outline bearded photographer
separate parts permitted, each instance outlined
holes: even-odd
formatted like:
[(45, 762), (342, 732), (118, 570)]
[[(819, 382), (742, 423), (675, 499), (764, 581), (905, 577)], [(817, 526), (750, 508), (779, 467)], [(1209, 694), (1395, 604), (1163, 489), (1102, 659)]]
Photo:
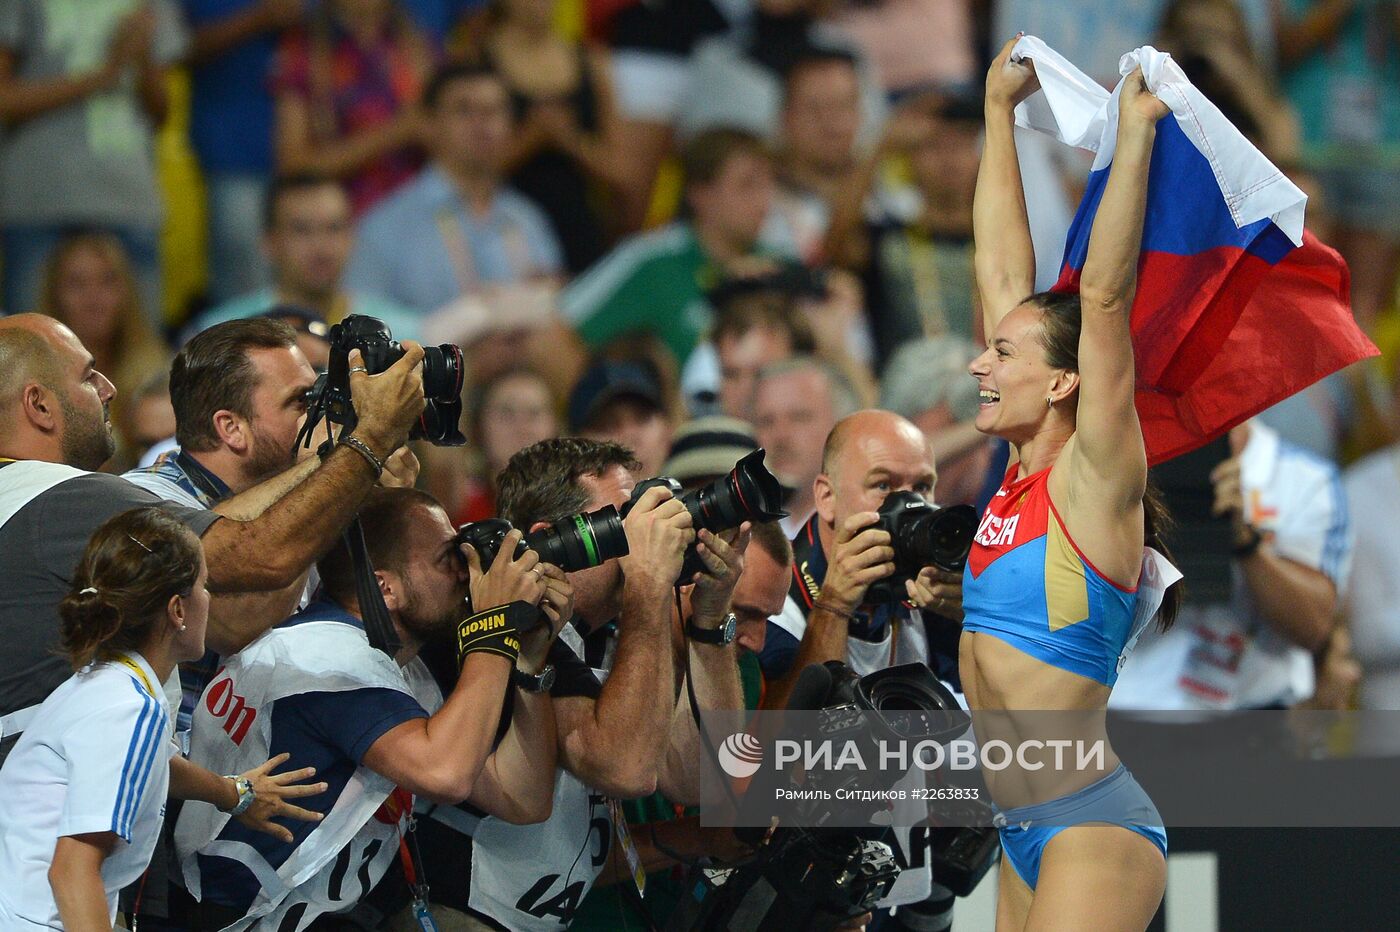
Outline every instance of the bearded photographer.
[[(109, 380), (93, 366), (93, 356), (67, 327), (46, 316), (22, 314), (0, 320), (0, 572), (9, 583), (0, 591), (0, 634), (10, 646), (0, 663), (0, 727), (5, 737), (3, 754), (42, 701), (69, 673), (58, 653), (58, 608), (89, 535), (108, 518), (129, 508), (161, 503), (159, 498), (119, 477), (95, 473), (115, 450), (107, 409), (116, 391)], [(232, 504), (211, 511), (165, 503), (166, 509), (202, 538), (214, 601), (208, 642), (216, 649), (231, 649), (227, 593), (272, 591), (292, 586), (306, 569), (336, 539), (424, 409), (420, 347), (409, 344), (403, 358), (378, 376), (368, 376), (357, 352), (352, 357), (351, 389), (359, 419), (352, 443), (342, 443), (304, 477), (254, 517), (220, 517)], [(237, 630), (244, 644), (259, 632), (245, 628)]]
[[(514, 826), (495, 818), (461, 818), (461, 813), (434, 811), (434, 822), (419, 822), (429, 859), (454, 879), (453, 889), (434, 887), (434, 899), (465, 911), (492, 928), (551, 930), (566, 928), (601, 871), (617, 851), (636, 853), (616, 801), (644, 796), (659, 789), (683, 803), (697, 799), (695, 730), (676, 665), (675, 587), (689, 546), (696, 540), (691, 514), (666, 488), (655, 487), (636, 497), (623, 522), (629, 555), (568, 574), (575, 591), (575, 620), (562, 630), (549, 655), (557, 673), (551, 688), (557, 717), (558, 771), (551, 816), (540, 825)], [(566, 438), (538, 443), (514, 455), (498, 480), (500, 514), (518, 527), (535, 531), (568, 515), (632, 503), (637, 464), (629, 450), (612, 443)], [(690, 596), (692, 615), (690, 658), (698, 703), (704, 708), (740, 708), (743, 702), (727, 605), (743, 566), (738, 547), (702, 530), (699, 549), (706, 571)]]
[[(415, 796), (447, 805), (465, 800), (502, 821), (536, 822), (549, 815), (555, 760), (554, 713), (550, 697), (535, 686), (556, 628), (571, 612), (571, 588), (562, 573), (528, 550), (515, 560), (516, 530), (484, 572), (476, 552), (466, 547), (466, 561), (444, 509), (427, 494), (407, 488), (371, 492), (359, 513), (376, 579), (401, 649), (392, 657), (370, 645), (356, 588), (354, 560), (343, 543), (318, 562), (324, 597), (228, 659), (195, 711), (191, 757), (225, 770), (274, 747), (291, 755), (292, 766), (314, 766), (330, 789), (304, 804), (326, 815), (320, 824), (294, 828), (292, 842), (254, 836), (207, 805), (187, 805), (177, 824), (176, 842), (187, 885), (199, 904), (190, 924), (193, 929), (219, 929), (243, 919), (254, 929), (293, 927), (321, 914), (348, 912), (378, 882), (396, 856)], [(455, 631), (460, 668), (457, 684), (445, 701), (417, 654), (424, 640)], [(450, 879), (411, 854), (408, 876)], [(509, 728), (496, 740), (507, 692), (513, 691)], [(539, 610), (549, 623), (535, 624)]]
[[(880, 509), (891, 492), (910, 492), (931, 501), (937, 474), (929, 442), (913, 423), (888, 411), (864, 410), (840, 419), (825, 441), (822, 470), (812, 485), (817, 511), (794, 538), (793, 583), (782, 613), (770, 619), (760, 658), (767, 685), (762, 708), (784, 709), (800, 671), (809, 665), (841, 660), (860, 676), (903, 663), (922, 661), (955, 686), (957, 634), (961, 617), (961, 574), (929, 566), (904, 584), (898, 600), (871, 601), (870, 587), (896, 573), (896, 554), (890, 534), (876, 527)], [(902, 903), (899, 918), (910, 919), (909, 926), (941, 930), (951, 926), (953, 893), (931, 882), (922, 830), (897, 829), (903, 873), (882, 907)], [(949, 645), (931, 651), (930, 644)], [(919, 926), (908, 914), (916, 912)]]

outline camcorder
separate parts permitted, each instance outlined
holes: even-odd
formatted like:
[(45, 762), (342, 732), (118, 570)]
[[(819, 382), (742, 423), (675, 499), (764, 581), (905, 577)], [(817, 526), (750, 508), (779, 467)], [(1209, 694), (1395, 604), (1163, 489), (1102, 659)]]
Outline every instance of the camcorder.
[(897, 491), (889, 494), (878, 511), (879, 521), (873, 526), (890, 534), (894, 553), (895, 573), (871, 585), (866, 600), (873, 602), (897, 602), (906, 599), (905, 582), (916, 578), (923, 567), (932, 566), (951, 572), (962, 572), (976, 533), (978, 520), (976, 511), (971, 505), (957, 505), (944, 508), (933, 505), (913, 491)]
[[(903, 868), (888, 839), (889, 828), (874, 824), (867, 828), (822, 828), (834, 816), (830, 801), (839, 789), (851, 789), (858, 776), (842, 771), (803, 770), (795, 764), (793, 770), (774, 777), (770, 767), (751, 783), (742, 806), (761, 816), (779, 788), (801, 789), (804, 801), (798, 815), (774, 828), (735, 828), (736, 837), (756, 847), (755, 859), (735, 869), (697, 868), (687, 885), (688, 893), (667, 924), (668, 930), (828, 930), (871, 910), (889, 893)], [(967, 731), (971, 718), (924, 663), (904, 664), (859, 677), (840, 661), (804, 668), (789, 698), (788, 709), (818, 710), (820, 738), (859, 744), (864, 760), (878, 759), (878, 742), (895, 740), (947, 742)], [(995, 829), (952, 828), (930, 850), (935, 879), (962, 895), (971, 891), (993, 862), (998, 842)], [(903, 774), (867, 771), (861, 790), (890, 790)], [(875, 818), (886, 804), (871, 802), (868, 815)], [(916, 844), (930, 837), (918, 828), (910, 834)], [(763, 819), (743, 818), (751, 826)]]
[[(311, 434), (322, 419), (341, 426), (346, 431), (353, 430), (358, 420), (352, 402), (348, 356), (351, 350), (360, 349), (368, 375), (375, 375), (385, 371), (403, 357), (405, 351), (382, 320), (368, 316), (351, 315), (329, 329), (328, 339), (330, 344), (328, 367), (307, 393), (307, 419), (296, 443), (308, 442)], [(452, 344), (425, 347), (422, 374), (426, 405), (409, 436), (412, 440), (425, 440), (437, 446), (461, 446), (467, 441), (458, 426), (463, 408), (461, 396), (464, 385), (465, 370), (461, 348)]]
[[(668, 488), (690, 513), (695, 531), (706, 529), (716, 533), (737, 528), (745, 521), (770, 522), (788, 516), (781, 506), (783, 492), (779, 481), (764, 465), (765, 451), (760, 448), (740, 459), (730, 472), (705, 487), (686, 493), (678, 480), (670, 477), (656, 477), (638, 483), (621, 513), (624, 518), (648, 489), (658, 485)], [(696, 543), (692, 543), (686, 553), (676, 585), (688, 583), (696, 573), (706, 570), (697, 552)]]

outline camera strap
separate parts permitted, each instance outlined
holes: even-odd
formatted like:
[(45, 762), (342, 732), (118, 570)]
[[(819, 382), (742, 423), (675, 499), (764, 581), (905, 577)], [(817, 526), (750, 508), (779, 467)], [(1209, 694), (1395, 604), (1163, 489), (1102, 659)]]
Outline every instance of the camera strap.
[(343, 532), (343, 539), (352, 557), (358, 605), (370, 645), (394, 658), (402, 646), (398, 638), (374, 573), (360, 521), (356, 517)]

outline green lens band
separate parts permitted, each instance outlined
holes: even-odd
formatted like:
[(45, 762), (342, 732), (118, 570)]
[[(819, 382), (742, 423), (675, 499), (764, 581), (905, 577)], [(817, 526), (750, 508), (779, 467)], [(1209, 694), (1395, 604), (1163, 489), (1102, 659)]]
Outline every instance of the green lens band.
[(597, 566), (600, 562), (593, 533), (583, 515), (575, 514), (574, 519), (578, 533), (584, 544), (590, 566)]

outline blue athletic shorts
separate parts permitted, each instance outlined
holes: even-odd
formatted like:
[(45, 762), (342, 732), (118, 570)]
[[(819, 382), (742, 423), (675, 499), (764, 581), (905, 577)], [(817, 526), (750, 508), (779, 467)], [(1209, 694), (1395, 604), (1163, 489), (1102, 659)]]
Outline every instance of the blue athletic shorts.
[(1140, 834), (1156, 845), (1165, 858), (1167, 851), (1167, 840), (1161, 817), (1151, 799), (1121, 763), (1114, 772), (1070, 795), (1043, 803), (1006, 810), (999, 813), (995, 821), (1000, 831), (1003, 853), (1018, 874), (1033, 891), (1036, 887), (1043, 851), (1050, 839), (1068, 827), (1086, 823), (1106, 823), (1118, 825)]

